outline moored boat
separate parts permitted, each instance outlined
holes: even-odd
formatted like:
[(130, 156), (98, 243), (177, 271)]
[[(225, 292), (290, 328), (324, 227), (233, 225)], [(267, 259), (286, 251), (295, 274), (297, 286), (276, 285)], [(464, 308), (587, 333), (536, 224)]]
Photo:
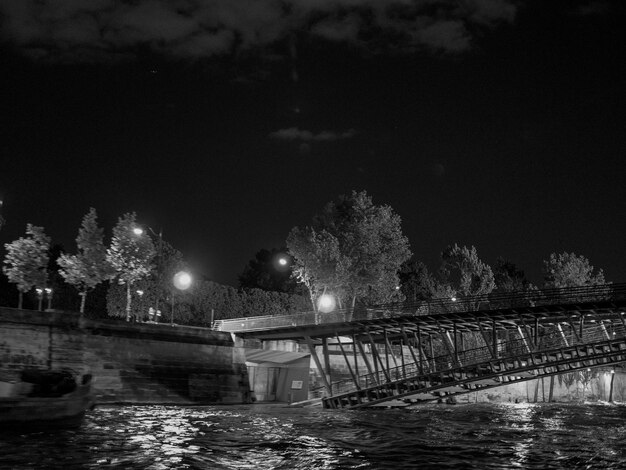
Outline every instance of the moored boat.
[(30, 369), (21, 372), (19, 379), (8, 381), (0, 381), (0, 425), (19, 424), (54, 423), (79, 423), (86, 411), (93, 408), (94, 404), (91, 388), (91, 374), (84, 374), (77, 376), (66, 370), (51, 371)]

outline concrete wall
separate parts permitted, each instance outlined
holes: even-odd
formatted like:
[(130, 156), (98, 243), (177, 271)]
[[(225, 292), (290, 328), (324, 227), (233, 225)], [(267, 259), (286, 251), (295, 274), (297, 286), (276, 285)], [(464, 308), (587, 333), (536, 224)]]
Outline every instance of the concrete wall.
[(79, 371), (90, 371), (93, 375), (96, 398), (99, 403), (198, 403), (208, 404), (249, 402), (249, 387), (243, 349), (234, 347), (230, 334), (199, 328), (151, 324), (132, 324), (116, 321), (94, 321), (82, 319), (76, 313), (42, 312), (0, 308), (0, 375), (4, 378), (15, 378), (23, 367), (46, 368), (69, 368)]

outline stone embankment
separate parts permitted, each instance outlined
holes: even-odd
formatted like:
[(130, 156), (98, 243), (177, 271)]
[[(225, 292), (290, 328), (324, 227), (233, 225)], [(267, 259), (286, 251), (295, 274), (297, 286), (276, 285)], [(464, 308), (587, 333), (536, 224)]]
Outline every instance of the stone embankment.
[(0, 308), (0, 375), (4, 380), (15, 378), (23, 368), (67, 368), (82, 372), (89, 371), (94, 375), (94, 389), (98, 403), (153, 403), (208, 404), (245, 403), (250, 401), (248, 378), (243, 349), (235, 347), (230, 334), (206, 329), (158, 324), (131, 324), (115, 320), (96, 321), (85, 319), (76, 313), (62, 312), (42, 312), (4, 308)]

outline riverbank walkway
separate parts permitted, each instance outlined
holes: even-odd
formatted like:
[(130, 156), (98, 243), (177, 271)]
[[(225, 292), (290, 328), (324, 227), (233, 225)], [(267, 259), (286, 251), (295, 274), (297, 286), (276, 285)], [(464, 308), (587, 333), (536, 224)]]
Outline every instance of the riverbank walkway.
[[(306, 344), (320, 373), (323, 386), (311, 394), (319, 396), (325, 408), (359, 408), (400, 401), (408, 406), (435, 399), (447, 399), (456, 395), (532, 379), (600, 367), (610, 368), (626, 360), (626, 283), (558, 289), (539, 290), (451, 299), (435, 299), (326, 313), (308, 312), (282, 316), (250, 317), (217, 321), (215, 328), (243, 338), (255, 338), (263, 341), (290, 340)], [(348, 376), (334, 381), (331, 373), (331, 359), (342, 358)]]

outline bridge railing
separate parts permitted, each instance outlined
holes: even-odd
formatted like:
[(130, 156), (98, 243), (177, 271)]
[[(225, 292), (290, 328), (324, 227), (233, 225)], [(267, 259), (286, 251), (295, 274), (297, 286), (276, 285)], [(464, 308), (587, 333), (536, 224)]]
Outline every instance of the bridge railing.
[(276, 316), (255, 316), (214, 321), (213, 329), (233, 332), (242, 331), (259, 331), (277, 328), (338, 323), (350, 321), (380, 319), (411, 315), (419, 316), (481, 310), (488, 311), (519, 307), (596, 302), (626, 299), (626, 283), (566, 288), (521, 291), (509, 293), (494, 293), (486, 295), (449, 298), (438, 298), (415, 302), (406, 302), (359, 308), (352, 310), (337, 310), (329, 313), (307, 312)]
[[(601, 323), (584, 327), (582, 337), (574, 334), (565, 335), (558, 331), (551, 331), (540, 337), (537, 345), (529, 344), (528, 339), (521, 338), (498, 343), (498, 358), (494, 359), (489, 348), (485, 346), (461, 351), (454, 355), (448, 354), (425, 359), (421, 363), (410, 362), (403, 365), (387, 369), (386, 372), (381, 370), (370, 374), (359, 375), (357, 379), (360, 388), (367, 388), (388, 382), (387, 377), (392, 381), (414, 377), (423, 373), (433, 373), (445, 371), (461, 366), (469, 366), (487, 362), (492, 360), (509, 360), (528, 354), (527, 346), (534, 352), (553, 350), (568, 346), (592, 343), (612, 338), (626, 338), (626, 330), (622, 324), (613, 324), (608, 328)], [(331, 383), (332, 395), (337, 395), (352, 392), (357, 389), (353, 379), (344, 379)], [(325, 387), (317, 387), (310, 390), (308, 398), (319, 398), (329, 395)]]

